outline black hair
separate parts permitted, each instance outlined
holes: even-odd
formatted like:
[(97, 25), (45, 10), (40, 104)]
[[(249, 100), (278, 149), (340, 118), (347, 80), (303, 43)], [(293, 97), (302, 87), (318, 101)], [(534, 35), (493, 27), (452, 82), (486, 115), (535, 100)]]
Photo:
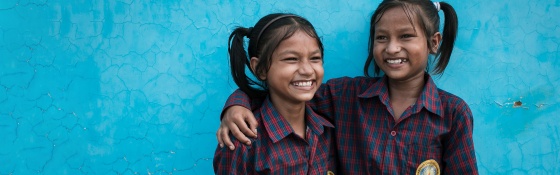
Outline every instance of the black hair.
[[(257, 97), (264, 97), (268, 92), (268, 88), (265, 80), (261, 80), (259, 76), (267, 73), (270, 67), (273, 52), (281, 42), (290, 37), (297, 31), (303, 31), (311, 37), (315, 39), (323, 56), (323, 45), (319, 38), (315, 29), (310, 22), (306, 19), (297, 15), (286, 13), (275, 13), (264, 16), (260, 19), (255, 26), (250, 28), (238, 27), (234, 29), (229, 38), (228, 47), (228, 51), (230, 60), (231, 72), (234, 81), (240, 89), (252, 98)], [(256, 57), (260, 60), (253, 71), (250, 65), (250, 57)], [(257, 81), (247, 76), (246, 71), (247, 67), (258, 80)], [(244, 43), (244, 36), (249, 39), (247, 51), (245, 50)]]
[[(415, 15), (418, 23), (422, 28), (426, 37), (429, 49), (435, 47), (430, 40), (432, 35), (439, 31), (440, 23), (440, 19), (437, 8), (434, 3), (428, 0), (383, 0), (375, 11), (371, 18), (370, 29), (370, 34), (368, 48), (369, 53), (364, 68), (364, 72), (365, 76), (369, 76), (369, 68), (373, 61), (374, 67), (375, 75), (379, 75), (380, 69), (374, 60), (373, 45), (375, 34), (375, 26), (386, 10), (397, 7), (403, 8), (407, 14), (409, 20), (413, 23), (412, 19), (410, 15)], [(439, 74), (443, 73), (449, 61), (454, 45), (458, 29), (458, 20), (456, 12), (452, 6), (445, 2), (439, 2), (440, 9), (443, 11), (445, 20), (442, 35), (442, 40), (441, 45), (435, 54), (434, 61), (437, 63), (433, 72), (435, 74)]]

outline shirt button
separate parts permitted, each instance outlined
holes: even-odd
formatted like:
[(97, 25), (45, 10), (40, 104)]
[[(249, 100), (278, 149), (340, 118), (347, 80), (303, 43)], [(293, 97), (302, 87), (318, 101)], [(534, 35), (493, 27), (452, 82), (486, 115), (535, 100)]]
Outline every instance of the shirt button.
[(397, 132), (396, 134), (396, 131), (391, 131), (391, 136), (396, 136)]

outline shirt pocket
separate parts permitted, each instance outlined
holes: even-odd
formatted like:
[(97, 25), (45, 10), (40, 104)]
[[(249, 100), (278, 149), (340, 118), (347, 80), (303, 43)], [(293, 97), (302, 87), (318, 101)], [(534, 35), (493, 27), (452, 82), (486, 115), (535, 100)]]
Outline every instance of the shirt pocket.
[(437, 145), (431, 145), (413, 144), (409, 144), (407, 148), (406, 160), (406, 166), (408, 170), (407, 174), (408, 173), (410, 173), (414, 174), (418, 168), (420, 164), (426, 161), (431, 160), (435, 160), (440, 168), (441, 170), (441, 159), (442, 153), (441, 146)]

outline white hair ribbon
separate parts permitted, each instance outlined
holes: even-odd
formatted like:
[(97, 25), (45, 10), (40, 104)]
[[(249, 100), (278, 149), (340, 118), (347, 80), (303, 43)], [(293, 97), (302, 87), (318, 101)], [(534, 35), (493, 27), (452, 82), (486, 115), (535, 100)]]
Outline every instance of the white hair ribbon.
[(441, 10), (440, 7), (440, 3), (438, 2), (433, 2), (434, 5), (438, 12), (439, 11)]

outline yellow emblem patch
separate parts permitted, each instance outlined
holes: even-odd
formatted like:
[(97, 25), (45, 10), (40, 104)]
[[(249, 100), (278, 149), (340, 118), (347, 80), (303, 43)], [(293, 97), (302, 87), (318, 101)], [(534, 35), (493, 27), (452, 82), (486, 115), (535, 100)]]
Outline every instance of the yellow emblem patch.
[(440, 175), (440, 168), (438, 164), (435, 160), (431, 159), (423, 162), (419, 165), (416, 171), (416, 175)]
[(336, 175), (331, 171), (327, 171), (327, 175)]

